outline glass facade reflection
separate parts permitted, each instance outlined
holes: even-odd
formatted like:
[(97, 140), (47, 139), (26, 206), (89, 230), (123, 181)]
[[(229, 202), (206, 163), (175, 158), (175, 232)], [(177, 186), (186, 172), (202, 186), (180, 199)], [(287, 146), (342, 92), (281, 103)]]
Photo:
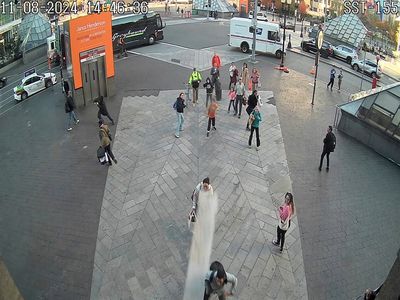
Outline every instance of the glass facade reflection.
[(400, 83), (395, 83), (381, 88), (359, 93), (354, 95), (353, 96), (354, 101), (338, 106), (344, 111), (353, 115), (359, 119), (382, 131), (386, 134), (400, 141)]

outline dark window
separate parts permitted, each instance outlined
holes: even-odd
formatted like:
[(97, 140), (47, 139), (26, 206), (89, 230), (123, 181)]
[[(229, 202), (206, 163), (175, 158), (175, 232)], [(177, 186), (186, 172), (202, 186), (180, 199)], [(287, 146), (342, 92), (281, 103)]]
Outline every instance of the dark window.
[(268, 31), (268, 39), (271, 40), (275, 41), (279, 41), (278, 32), (272, 31)]
[[(258, 28), (257, 26), (256, 33), (257, 35), (261, 35), (262, 33), (262, 28)], [(254, 32), (254, 30), (252, 26), (250, 27), (249, 28), (249, 32), (252, 33)]]
[(41, 77), (37, 76), (31, 78), (31, 83), (34, 83), (40, 81)]
[(26, 80), (23, 85), (26, 86), (32, 83), (32, 78), (30, 78)]

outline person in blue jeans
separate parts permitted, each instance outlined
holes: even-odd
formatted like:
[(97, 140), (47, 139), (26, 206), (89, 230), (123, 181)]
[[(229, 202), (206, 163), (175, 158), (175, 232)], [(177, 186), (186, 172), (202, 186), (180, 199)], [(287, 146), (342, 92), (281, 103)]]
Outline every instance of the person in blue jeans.
[(175, 106), (176, 111), (177, 115), (177, 123), (175, 137), (178, 138), (180, 137), (180, 132), (183, 131), (184, 115), (184, 109), (186, 106), (185, 104), (184, 93), (180, 93), (179, 96), (176, 101), (174, 106)]
[(67, 96), (65, 104), (65, 112), (68, 113), (67, 126), (67, 131), (71, 131), (72, 130), (71, 123), (73, 119), (76, 125), (77, 123), (78, 125), (79, 121), (79, 120), (76, 115), (75, 111), (74, 111), (76, 107), (71, 91), (67, 91)]

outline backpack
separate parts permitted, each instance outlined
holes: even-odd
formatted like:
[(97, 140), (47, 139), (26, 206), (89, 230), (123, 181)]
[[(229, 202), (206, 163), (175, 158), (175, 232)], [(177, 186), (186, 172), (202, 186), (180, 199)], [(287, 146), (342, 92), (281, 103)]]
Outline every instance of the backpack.
[(177, 110), (177, 100), (176, 100), (173, 105), (173, 109), (176, 110)]

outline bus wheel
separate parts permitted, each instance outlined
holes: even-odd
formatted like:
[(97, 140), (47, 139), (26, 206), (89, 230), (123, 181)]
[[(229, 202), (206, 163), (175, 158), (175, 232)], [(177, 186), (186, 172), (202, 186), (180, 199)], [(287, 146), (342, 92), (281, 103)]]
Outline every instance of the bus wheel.
[(277, 50), (275, 54), (276, 58), (281, 59), (282, 55), (282, 51), (280, 50), (278, 50), (278, 52)]
[(249, 45), (245, 42), (243, 42), (240, 47), (242, 52), (244, 53), (248, 53), (249, 49)]
[(154, 44), (155, 40), (155, 36), (153, 35), (151, 35), (148, 40), (148, 44), (150, 45)]

